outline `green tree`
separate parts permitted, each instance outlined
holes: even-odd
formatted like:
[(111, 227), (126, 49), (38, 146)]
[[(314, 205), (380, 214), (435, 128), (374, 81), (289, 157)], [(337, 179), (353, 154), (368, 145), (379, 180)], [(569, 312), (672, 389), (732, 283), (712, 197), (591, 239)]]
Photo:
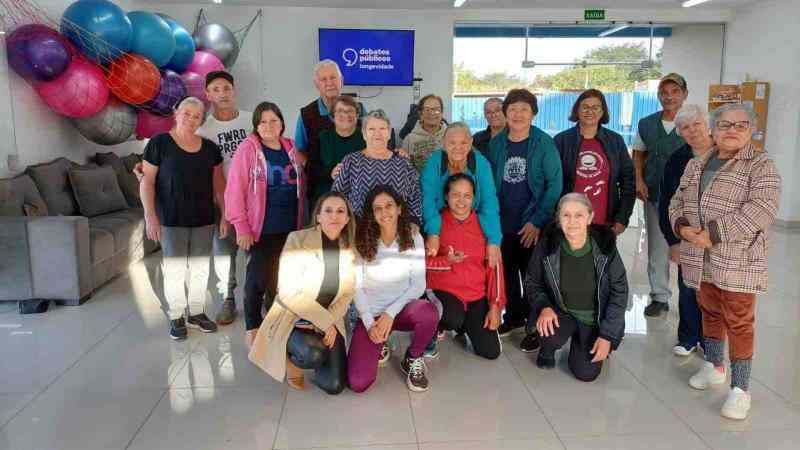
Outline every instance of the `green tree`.
[(546, 78), (553, 90), (581, 90), (592, 87), (608, 92), (632, 90), (636, 82), (661, 77), (661, 54), (657, 53), (655, 60), (649, 68), (627, 65), (590, 65), (594, 63), (633, 63), (638, 64), (648, 59), (648, 49), (642, 44), (627, 43), (619, 45), (607, 45), (590, 50), (581, 58), (575, 60), (576, 66), (564, 70)]

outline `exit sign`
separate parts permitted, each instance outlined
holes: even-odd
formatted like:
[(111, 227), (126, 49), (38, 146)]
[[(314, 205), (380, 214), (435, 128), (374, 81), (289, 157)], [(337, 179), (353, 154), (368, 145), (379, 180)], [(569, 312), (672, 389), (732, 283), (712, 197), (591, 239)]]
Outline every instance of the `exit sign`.
[(588, 9), (584, 11), (584, 20), (605, 20), (605, 9)]

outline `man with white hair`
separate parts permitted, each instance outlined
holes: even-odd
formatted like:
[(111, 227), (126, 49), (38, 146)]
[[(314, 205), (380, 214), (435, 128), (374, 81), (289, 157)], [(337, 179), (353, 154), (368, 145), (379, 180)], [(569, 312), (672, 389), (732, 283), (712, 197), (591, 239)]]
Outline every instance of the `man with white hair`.
[[(314, 69), (314, 83), (319, 93), (319, 97), (300, 109), (300, 114), (297, 120), (295, 131), (295, 146), (306, 156), (307, 188), (307, 193), (316, 192), (313, 188), (316, 181), (322, 178), (321, 170), (320, 147), (319, 137), (322, 131), (335, 128), (331, 115), (333, 102), (341, 93), (343, 85), (343, 76), (337, 63), (329, 58), (319, 62)], [(358, 117), (363, 117), (364, 111), (363, 105), (359, 105)]]

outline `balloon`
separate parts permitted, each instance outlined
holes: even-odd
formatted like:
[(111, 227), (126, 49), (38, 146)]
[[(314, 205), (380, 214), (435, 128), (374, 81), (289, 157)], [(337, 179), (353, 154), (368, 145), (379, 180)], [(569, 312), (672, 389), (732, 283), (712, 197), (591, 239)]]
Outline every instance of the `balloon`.
[(172, 59), (175, 49), (176, 43), (173, 35), (172, 30), (165, 20), (155, 14), (144, 11), (133, 11), (127, 14), (131, 22), (132, 26), (132, 38), (130, 51), (146, 57), (154, 64), (159, 67), (165, 66)]
[(202, 76), (194, 72), (187, 71), (180, 75), (187, 89), (187, 96), (195, 97), (203, 101), (207, 110), (210, 105), (210, 103), (207, 98), (205, 87), (205, 76)]
[(91, 116), (99, 112), (107, 103), (109, 96), (109, 90), (105, 82), (102, 70), (95, 65), (81, 58), (74, 58), (63, 74), (51, 81), (37, 83), (33, 86), (44, 102), (53, 110), (59, 114), (69, 117), (78, 118), (83, 118)]
[(105, 107), (101, 111), (94, 115), (86, 118), (76, 119), (71, 119), (72, 123), (85, 138), (95, 143), (102, 145), (117, 145), (129, 139), (134, 132), (137, 124), (137, 113), (135, 109), (112, 96)]
[(195, 47), (199, 50), (203, 50), (211, 53), (218, 57), (226, 67), (231, 67), (235, 62), (238, 56), (240, 48), (237, 40), (234, 34), (224, 25), (215, 23), (210, 23), (202, 26), (194, 32)]
[(55, 30), (41, 24), (29, 24), (18, 28), (10, 34), (6, 40), (7, 59), (10, 67), (23, 78), (29, 81), (47, 81), (55, 79), (65, 71), (71, 60), (72, 55), (67, 40)]
[(186, 69), (187, 72), (194, 72), (202, 76), (204, 80), (207, 74), (213, 71), (224, 70), (225, 68), (219, 58), (209, 52), (201, 51), (196, 51), (191, 64)]
[(105, 65), (131, 49), (132, 27), (131, 22), (120, 7), (106, 0), (78, 0), (64, 11), (60, 24), (61, 33), (74, 43), (82, 53), (95, 62)]
[(127, 103), (135, 105), (143, 104), (153, 99), (156, 95), (160, 87), (160, 74), (157, 68), (149, 61), (140, 55), (132, 54), (127, 54), (112, 62), (106, 77), (109, 88), (117, 97)]
[(172, 114), (176, 105), (187, 96), (187, 89), (182, 77), (173, 71), (167, 70), (162, 74), (159, 91), (155, 98), (146, 104), (145, 108), (156, 114), (163, 115), (168, 115)]
[(144, 110), (139, 110), (137, 123), (135, 131), (137, 139), (141, 139), (150, 138), (157, 134), (169, 132), (175, 123), (173, 114), (165, 117), (152, 114)]
[(165, 67), (179, 73), (184, 72), (191, 62), (194, 56), (195, 48), (195, 43), (190, 33), (181, 25), (171, 17), (157, 12), (157, 15), (164, 19), (171, 28), (173, 37), (175, 41), (175, 51), (172, 57)]

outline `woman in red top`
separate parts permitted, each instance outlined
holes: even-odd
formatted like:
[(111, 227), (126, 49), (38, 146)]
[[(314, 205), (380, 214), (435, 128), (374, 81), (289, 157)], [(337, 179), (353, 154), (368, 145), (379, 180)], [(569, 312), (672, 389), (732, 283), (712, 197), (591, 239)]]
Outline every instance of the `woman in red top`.
[(439, 330), (464, 330), (469, 338), (476, 354), (487, 359), (497, 359), (502, 352), (497, 329), (500, 324), (500, 314), (506, 304), (502, 262), (492, 269), (487, 263), (486, 246), (487, 241), (483, 233), (476, 214), (472, 208), (475, 186), (471, 176), (462, 173), (450, 176), (445, 186), (445, 195), (448, 207), (442, 210), (439, 256), (427, 257), (427, 288), (442, 305), (443, 311), (439, 326)]

